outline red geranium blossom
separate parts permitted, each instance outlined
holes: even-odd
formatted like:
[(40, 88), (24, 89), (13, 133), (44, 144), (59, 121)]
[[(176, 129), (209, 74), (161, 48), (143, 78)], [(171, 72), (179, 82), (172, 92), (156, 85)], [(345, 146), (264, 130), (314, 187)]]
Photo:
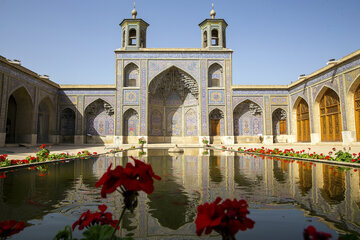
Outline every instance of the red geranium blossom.
[(219, 197), (212, 203), (207, 203), (198, 206), (198, 212), (197, 217), (195, 221), (196, 227), (196, 232), (199, 237), (205, 229), (205, 234), (209, 234), (212, 232), (213, 228), (220, 225), (221, 221), (224, 216), (224, 212), (222, 210), (218, 205), (221, 201), (221, 197)]
[(115, 228), (118, 222), (118, 220), (113, 220), (112, 218), (112, 214), (109, 212), (105, 212), (107, 208), (107, 206), (103, 204), (98, 206), (99, 212), (92, 213), (88, 210), (82, 214), (78, 220), (72, 225), (72, 229), (74, 230), (78, 224), (79, 226), (79, 230), (82, 230), (84, 227), (87, 228), (93, 225), (97, 224), (104, 225), (108, 224)]
[(101, 194), (102, 198), (106, 198), (106, 194), (108, 194), (112, 193), (119, 187), (123, 184), (123, 180), (124, 176), (123, 172), (123, 168), (122, 166), (118, 166), (113, 170), (111, 170), (112, 165), (111, 163), (107, 170), (104, 174), (95, 185), (95, 187), (98, 187), (102, 185)]
[(101, 194), (102, 198), (106, 198), (106, 195), (111, 193), (115, 191), (119, 187), (124, 191), (143, 191), (149, 194), (153, 193), (154, 188), (153, 183), (153, 178), (161, 181), (161, 177), (155, 175), (150, 164), (145, 163), (132, 157), (130, 157), (134, 160), (135, 164), (127, 163), (125, 169), (121, 166), (117, 166), (114, 170), (111, 170), (111, 164), (108, 169), (100, 179), (94, 186), (98, 187), (102, 185)]
[(314, 227), (310, 225), (306, 229), (305, 228), (303, 233), (304, 239), (305, 240), (327, 240), (332, 237), (332, 235), (328, 233), (322, 232), (318, 232), (315, 227)]
[(46, 144), (42, 144), (40, 147), (40, 149), (42, 149), (46, 147)]
[(26, 227), (24, 222), (18, 222), (14, 220), (8, 220), (10, 221), (4, 220), (6, 221), (0, 222), (0, 239), (5, 239), (10, 236), (18, 233), (24, 229)]
[(253, 228), (255, 222), (246, 216), (249, 212), (247, 208), (248, 206), (245, 200), (231, 200), (227, 199), (220, 204), (222, 198), (218, 197), (212, 204), (207, 203), (198, 206), (198, 213), (196, 221), (195, 219), (196, 228), (196, 232), (199, 237), (205, 229), (205, 234), (210, 234), (214, 230), (219, 233), (224, 237), (233, 237), (239, 230), (244, 231)]
[(124, 167), (124, 172), (126, 176), (124, 180), (124, 184), (123, 184), (126, 190), (133, 191), (143, 191), (148, 194), (150, 194), (154, 191), (153, 178), (157, 180), (161, 180), (161, 177), (154, 174), (153, 170), (150, 164), (147, 164), (141, 161), (134, 158), (134, 157), (130, 157), (135, 161), (135, 166), (130, 163), (127, 163), (125, 169)]

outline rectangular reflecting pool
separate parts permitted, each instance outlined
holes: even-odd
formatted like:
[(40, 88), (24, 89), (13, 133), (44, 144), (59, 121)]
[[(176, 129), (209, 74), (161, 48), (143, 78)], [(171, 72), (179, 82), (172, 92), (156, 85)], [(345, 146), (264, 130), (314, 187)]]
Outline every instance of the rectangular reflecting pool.
[[(166, 150), (149, 150), (148, 154), (140, 158), (151, 164), (155, 173), (162, 177), (162, 181), (155, 181), (155, 191), (150, 195), (140, 194), (138, 206), (133, 214), (127, 212), (118, 233), (121, 236), (131, 236), (137, 239), (198, 239), (195, 232), (195, 221), (198, 205), (213, 201), (216, 197), (244, 199), (249, 203), (250, 216), (255, 222), (254, 228), (237, 234), (237, 239), (303, 239), (302, 232), (309, 225), (315, 226), (318, 230), (330, 233), (336, 240), (340, 234), (352, 233), (359, 235), (360, 231), (360, 171), (352, 168), (341, 168), (323, 164), (271, 159), (225, 152), (210, 152), (210, 155), (203, 155), (203, 149), (186, 149), (184, 154), (170, 156)], [(6, 178), (0, 178), (0, 221), (10, 219), (25, 221), (28, 227), (10, 239), (52, 239), (56, 233), (67, 225), (72, 225), (86, 209), (96, 211), (98, 205), (105, 203), (117, 219), (120, 215), (122, 207), (122, 196), (117, 193), (110, 194), (107, 199), (100, 198), (100, 188), (94, 188), (95, 184), (111, 163), (115, 165), (123, 165), (132, 160), (127, 156), (103, 156), (103, 157), (58, 164), (50, 164), (46, 172), (24, 169), (6, 173)], [(209, 239), (221, 239), (217, 234), (202, 238)], [(80, 237), (82, 233), (76, 230), (73, 237)]]

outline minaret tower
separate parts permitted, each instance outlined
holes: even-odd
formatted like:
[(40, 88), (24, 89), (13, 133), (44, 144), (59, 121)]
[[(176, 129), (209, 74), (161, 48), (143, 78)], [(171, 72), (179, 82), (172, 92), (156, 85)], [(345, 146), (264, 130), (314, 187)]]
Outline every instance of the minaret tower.
[(224, 48), (226, 48), (226, 28), (228, 25), (224, 19), (215, 19), (216, 13), (214, 9), (214, 3), (212, 3), (212, 9), (210, 13), (211, 18), (210, 19), (206, 19), (202, 22), (199, 25), (201, 29), (202, 37), (202, 48), (207, 48), (210, 50), (220, 50)]
[(132, 15), (132, 19), (124, 19), (120, 24), (120, 25), (122, 29), (122, 47), (126, 50), (137, 50), (140, 48), (146, 48), (146, 35), (147, 27), (150, 25), (144, 21), (144, 20), (136, 18), (137, 16), (137, 11), (135, 7), (135, 0), (134, 1), (134, 7), (131, 13)]

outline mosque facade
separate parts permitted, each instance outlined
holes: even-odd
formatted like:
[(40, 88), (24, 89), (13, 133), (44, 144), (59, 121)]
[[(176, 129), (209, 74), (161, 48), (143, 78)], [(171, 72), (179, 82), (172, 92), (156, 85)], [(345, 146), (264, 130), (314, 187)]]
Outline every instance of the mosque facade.
[(117, 145), (138, 143), (138, 138), (143, 137), (150, 143), (200, 144), (205, 139), (214, 144), (224, 144), (259, 143), (270, 144), (280, 142), (284, 143), (307, 142), (314, 144), (321, 142), (340, 142), (347, 144), (360, 141), (360, 49), (338, 60), (330, 60), (326, 66), (308, 75), (300, 76), (298, 80), (288, 85), (232, 85), (232, 50), (226, 47), (226, 32), (227, 24), (225, 20), (215, 18), (215, 11), (211, 10), (211, 18), (199, 23), (202, 48), (175, 48), (171, 49), (147, 48), (146, 41), (148, 23), (137, 17), (135, 8), (132, 13), (133, 18), (121, 21), (122, 39), (121, 48), (115, 50), (116, 81), (114, 85), (60, 85), (53, 82), (45, 75), (40, 75), (22, 66), (19, 61), (6, 59), (0, 56), (0, 146), (15, 144), (68, 143), (72, 144), (99, 143)]

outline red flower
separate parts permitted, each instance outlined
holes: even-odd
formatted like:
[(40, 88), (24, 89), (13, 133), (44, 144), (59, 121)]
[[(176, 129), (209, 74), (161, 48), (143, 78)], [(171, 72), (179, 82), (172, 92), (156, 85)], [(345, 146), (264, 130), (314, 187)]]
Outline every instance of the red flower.
[(123, 168), (122, 166), (118, 166), (113, 170), (111, 170), (112, 165), (111, 163), (107, 170), (104, 174), (95, 185), (95, 187), (98, 187), (102, 185), (101, 194), (102, 198), (106, 198), (106, 194), (109, 194), (113, 192), (119, 187), (122, 185), (124, 176), (123, 172)]
[(18, 233), (24, 229), (26, 227), (24, 222), (18, 222), (14, 220), (8, 220), (10, 221), (4, 220), (6, 221), (0, 222), (0, 239), (6, 238), (10, 236)]
[(153, 178), (161, 181), (161, 177), (155, 175), (150, 164), (145, 163), (132, 157), (131, 158), (135, 161), (135, 166), (130, 163), (127, 163), (126, 167), (118, 166), (113, 170), (111, 170), (111, 164), (108, 169), (100, 179), (95, 185), (96, 187), (103, 186), (101, 190), (101, 196), (106, 199), (106, 194), (109, 194), (113, 192), (119, 187), (123, 187), (127, 191), (145, 191), (148, 195), (152, 193), (154, 189), (153, 182)]
[(15, 165), (18, 164), (18, 160), (11, 160), (11, 165)]
[(328, 233), (322, 232), (317, 232), (315, 228), (316, 227), (314, 227), (310, 225), (306, 229), (305, 228), (303, 233), (304, 239), (305, 240), (327, 240), (332, 237), (332, 235)]
[(118, 220), (113, 220), (112, 218), (112, 214), (109, 212), (105, 212), (108, 206), (104, 205), (99, 205), (98, 208), (101, 211), (99, 212), (92, 213), (88, 210), (82, 214), (78, 220), (72, 225), (72, 229), (74, 230), (78, 224), (79, 226), (79, 230), (81, 230), (85, 227), (87, 228), (91, 226), (96, 224), (105, 225), (109, 224), (110, 225), (114, 228), (115, 228), (118, 222)]
[(0, 178), (6, 178), (6, 176), (5, 172), (0, 172)]
[(126, 174), (126, 178), (124, 180), (124, 186), (126, 190), (133, 191), (143, 191), (148, 194), (152, 193), (154, 189), (153, 182), (153, 177), (157, 180), (161, 180), (160, 176), (155, 175), (150, 164), (147, 164), (141, 161), (134, 158), (134, 157), (130, 157), (135, 161), (135, 166), (130, 163), (127, 163), (126, 167), (124, 169), (124, 173)]
[(93, 155), (97, 155), (97, 152), (93, 152)]
[(195, 219), (196, 227), (196, 232), (199, 237), (205, 229), (205, 234), (210, 234), (214, 230), (219, 233), (223, 236), (234, 236), (239, 230), (244, 231), (253, 228), (255, 222), (246, 216), (249, 212), (247, 208), (248, 206), (245, 200), (231, 200), (227, 199), (219, 205), (222, 199), (218, 197), (212, 204), (207, 203), (198, 206), (198, 213), (196, 221)]
[(214, 202), (210, 204), (208, 203), (202, 204), (204, 205), (199, 205), (197, 209), (198, 211), (197, 217), (195, 221), (196, 227), (196, 232), (199, 237), (205, 229), (205, 234), (209, 234), (212, 232), (213, 228), (219, 226), (223, 217), (225, 215), (221, 208), (217, 205), (221, 202), (221, 197), (218, 197)]
[(40, 147), (40, 149), (42, 149), (46, 147), (46, 144), (42, 144)]

